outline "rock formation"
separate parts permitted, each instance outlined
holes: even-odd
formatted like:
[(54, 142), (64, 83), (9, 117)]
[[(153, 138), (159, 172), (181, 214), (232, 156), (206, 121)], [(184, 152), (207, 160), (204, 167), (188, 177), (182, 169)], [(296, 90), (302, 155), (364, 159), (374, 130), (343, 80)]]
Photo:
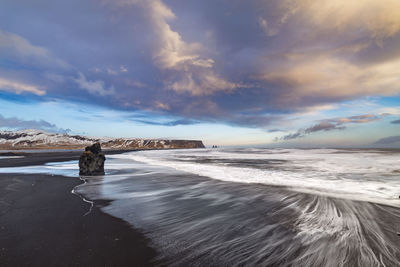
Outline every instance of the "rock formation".
[(105, 155), (102, 151), (101, 148), (100, 143), (96, 143), (91, 146), (86, 147), (85, 150), (80, 157), (79, 162), (79, 175), (91, 176), (94, 175), (104, 175), (104, 169)]

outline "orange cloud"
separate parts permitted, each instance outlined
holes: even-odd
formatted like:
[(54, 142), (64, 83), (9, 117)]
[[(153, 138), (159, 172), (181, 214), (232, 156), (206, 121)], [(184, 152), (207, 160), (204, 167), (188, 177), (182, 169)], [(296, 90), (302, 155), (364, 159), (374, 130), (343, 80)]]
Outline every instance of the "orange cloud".
[(276, 68), (266, 72), (257, 78), (288, 88), (288, 99), (296, 98), (300, 99), (304, 97), (321, 97), (344, 98), (350, 98), (358, 96), (381, 95), (391, 95), (400, 93), (399, 81), (400, 73), (400, 59), (386, 62), (369, 65), (355, 65), (343, 59), (327, 54), (317, 55), (305, 54), (290, 58), (285, 61), (285, 66)]
[(303, 20), (313, 25), (314, 29), (327, 30), (341, 32), (354, 30), (360, 32), (368, 32), (371, 38), (380, 39), (392, 36), (400, 31), (400, 1), (396, 0), (365, 0), (361, 1), (355, 0), (351, 1), (347, 0), (285, 0), (280, 3), (286, 11), (280, 20), (286, 21), (291, 17), (296, 15)]

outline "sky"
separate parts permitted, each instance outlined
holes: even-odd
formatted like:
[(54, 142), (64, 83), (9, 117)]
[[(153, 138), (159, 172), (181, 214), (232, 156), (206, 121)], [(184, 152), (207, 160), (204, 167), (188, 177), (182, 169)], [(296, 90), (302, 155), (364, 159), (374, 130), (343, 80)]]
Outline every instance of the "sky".
[(40, 129), (45, 131), (96, 136), (154, 138), (201, 139), (207, 145), (236, 146), (308, 147), (400, 147), (400, 0), (127, 0), (0, 0), (0, 130)]

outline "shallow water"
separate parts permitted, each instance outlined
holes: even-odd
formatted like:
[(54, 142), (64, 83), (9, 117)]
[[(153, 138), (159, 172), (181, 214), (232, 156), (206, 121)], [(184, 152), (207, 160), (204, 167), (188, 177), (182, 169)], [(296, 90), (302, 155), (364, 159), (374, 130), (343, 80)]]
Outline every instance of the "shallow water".
[[(100, 199), (112, 200), (111, 204), (103, 208), (105, 212), (125, 220), (145, 233), (160, 253), (160, 258), (174, 266), (256, 266), (400, 266), (400, 240), (396, 233), (400, 231), (400, 199), (400, 175), (397, 168), (400, 157), (398, 152), (365, 150), (307, 150), (227, 149), (223, 150), (190, 150), (144, 151), (108, 156), (106, 163), (106, 176), (86, 177), (86, 183), (74, 190), (93, 200)], [(23, 171), (53, 173), (77, 176), (77, 162), (66, 162), (36, 167), (28, 167)]]
[(0, 156), (0, 160), (5, 159), (13, 159), (18, 158), (22, 158), (25, 156)]

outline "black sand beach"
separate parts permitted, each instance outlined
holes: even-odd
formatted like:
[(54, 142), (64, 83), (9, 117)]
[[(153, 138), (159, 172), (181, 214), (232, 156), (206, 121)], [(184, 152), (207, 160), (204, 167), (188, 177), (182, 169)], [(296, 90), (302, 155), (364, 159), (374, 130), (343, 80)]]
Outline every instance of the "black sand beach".
[[(83, 182), (78, 179), (56, 176), (37, 174), (0, 174), (0, 266), (151, 266), (156, 252), (147, 245), (147, 241), (143, 235), (130, 227), (127, 223), (102, 212), (99, 207), (108, 203), (96, 202), (93, 209), (88, 215), (84, 216), (90, 208), (90, 204), (85, 202), (78, 196), (71, 193), (72, 188)], [(19, 159), (0, 159), (0, 166), (7, 167), (30, 165), (35, 165), (51, 161), (60, 161), (77, 159), (79, 152), (68, 152), (64, 153), (42, 153)]]

